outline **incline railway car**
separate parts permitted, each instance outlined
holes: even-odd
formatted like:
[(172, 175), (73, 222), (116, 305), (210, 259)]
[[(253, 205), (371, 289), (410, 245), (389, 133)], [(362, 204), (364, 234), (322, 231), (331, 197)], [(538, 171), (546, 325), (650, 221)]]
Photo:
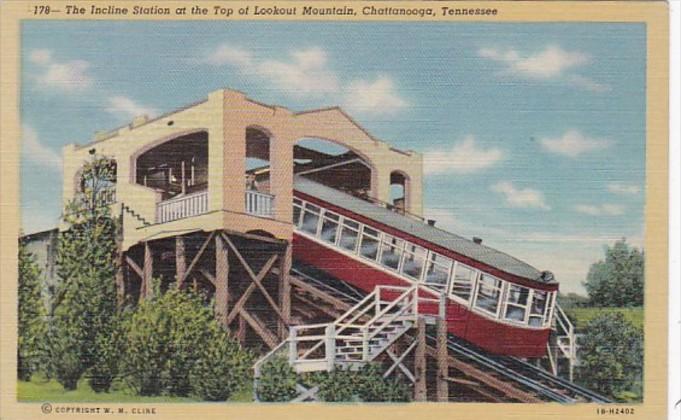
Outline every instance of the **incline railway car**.
[(433, 291), (447, 296), (446, 315), (450, 332), (492, 353), (522, 357), (543, 357), (546, 352), (558, 285), (551, 272), (543, 272), (507, 254), (432, 226), (419, 219), (412, 218), (302, 177), (296, 177), (294, 188), (294, 259), (324, 271), (369, 293), (378, 285), (405, 285), (420, 283)]

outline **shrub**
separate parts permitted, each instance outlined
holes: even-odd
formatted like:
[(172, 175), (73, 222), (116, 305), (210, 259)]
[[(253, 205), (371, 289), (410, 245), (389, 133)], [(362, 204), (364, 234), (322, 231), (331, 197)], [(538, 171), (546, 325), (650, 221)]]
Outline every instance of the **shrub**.
[(310, 377), (309, 383), (319, 386), (318, 396), (325, 402), (349, 402), (353, 401), (374, 402), (398, 402), (410, 400), (410, 388), (404, 383), (396, 379), (387, 379), (383, 377), (380, 365), (370, 364), (357, 371), (339, 369), (329, 372), (318, 373)]
[(296, 386), (297, 380), (297, 375), (285, 358), (276, 358), (263, 364), (260, 377), (258, 381), (256, 392), (260, 401), (271, 402), (286, 402), (292, 400), (297, 394)]
[(369, 364), (360, 371), (360, 375), (359, 396), (362, 401), (369, 402), (406, 402), (411, 400), (411, 388), (405, 383), (396, 378), (383, 378), (380, 366), (375, 364)]
[(206, 347), (212, 337), (211, 331), (214, 327), (213, 313), (201, 301), (197, 296), (176, 289), (172, 289), (163, 295), (142, 302), (137, 309), (123, 324), (126, 337), (127, 353), (124, 359), (124, 370), (127, 374), (128, 382), (141, 395), (158, 395), (162, 394), (184, 396), (190, 393), (189, 373), (194, 363), (198, 359), (201, 349)]
[(216, 325), (208, 343), (201, 349), (198, 360), (194, 363), (190, 373), (190, 384), (194, 394), (204, 400), (213, 401), (225, 401), (236, 391), (252, 381), (251, 369), (254, 359), (251, 354), (241, 349), (239, 345)]

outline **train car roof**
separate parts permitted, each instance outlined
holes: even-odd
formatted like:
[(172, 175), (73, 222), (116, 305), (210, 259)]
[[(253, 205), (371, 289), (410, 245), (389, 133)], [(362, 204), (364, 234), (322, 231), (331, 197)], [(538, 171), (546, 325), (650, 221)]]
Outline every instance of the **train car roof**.
[(443, 230), (353, 196), (302, 177), (297, 175), (294, 180), (294, 189), (300, 192), (352, 212), (369, 218), (375, 221), (426, 241), (510, 274), (543, 284), (549, 284), (556, 283), (552, 276), (546, 276), (545, 273), (522, 261), (503, 252), (452, 233)]

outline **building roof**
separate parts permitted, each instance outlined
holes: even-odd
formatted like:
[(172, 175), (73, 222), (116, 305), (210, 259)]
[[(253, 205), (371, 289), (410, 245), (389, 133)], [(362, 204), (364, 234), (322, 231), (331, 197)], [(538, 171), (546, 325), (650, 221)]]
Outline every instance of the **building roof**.
[(382, 224), (422, 239), (433, 244), (470, 258), (484, 264), (510, 274), (530, 280), (546, 284), (554, 283), (553, 275), (549, 276), (530, 265), (505, 253), (427, 224), (410, 217), (403, 215), (302, 177), (296, 176), (294, 182), (294, 189), (300, 192), (366, 217)]

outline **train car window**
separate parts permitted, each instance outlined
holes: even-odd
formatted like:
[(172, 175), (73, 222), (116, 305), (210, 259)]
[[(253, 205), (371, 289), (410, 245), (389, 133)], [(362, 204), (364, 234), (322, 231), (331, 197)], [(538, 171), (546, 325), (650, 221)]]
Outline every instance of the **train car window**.
[(341, 231), (341, 235), (339, 243), (339, 246), (344, 249), (348, 250), (352, 252), (356, 252), (359, 234), (359, 223), (355, 222), (351, 220), (345, 219)]
[(302, 218), (301, 230), (302, 230), (313, 235), (316, 235), (320, 218), (320, 213), (321, 209), (318, 207), (309, 203), (306, 203)]
[(364, 226), (362, 233), (362, 237), (360, 245), (360, 255), (364, 257), (375, 261), (378, 257), (379, 243), (379, 238), (380, 232), (374, 229)]
[(477, 271), (458, 262), (456, 265), (452, 287), (451, 294), (468, 302), (470, 301), (472, 291), (477, 275)]
[(530, 326), (534, 326), (541, 327), (544, 322), (544, 318), (547, 307), (547, 292), (539, 290), (534, 290), (528, 323)]
[(414, 279), (418, 280), (420, 279), (425, 261), (426, 250), (422, 247), (407, 243), (403, 254), (402, 273)]
[(293, 203), (294, 203), (293, 208), (293, 218), (292, 222), (295, 226), (299, 226), (300, 220), (300, 215), (302, 211), (302, 201), (294, 198)]
[(325, 211), (323, 218), (321, 231), (320, 238), (324, 241), (335, 245), (339, 225), (340, 217), (339, 215), (328, 211)]
[(398, 270), (400, 260), (402, 253), (404, 242), (401, 240), (389, 235), (384, 235), (381, 248), (381, 254), (380, 261), (383, 266), (394, 270)]
[(477, 294), (476, 293), (475, 307), (482, 310), (490, 313), (496, 316), (498, 312), (499, 303), (503, 281), (482, 273), (479, 283)]
[(451, 269), (452, 261), (451, 259), (432, 252), (429, 255), (425, 279), (426, 284), (439, 290), (445, 290), (447, 286)]
[(525, 322), (525, 317), (527, 313), (527, 308), (529, 300), (530, 290), (529, 288), (524, 287), (512, 284), (510, 284), (507, 297), (505, 314), (504, 318), (510, 320), (521, 322)]

